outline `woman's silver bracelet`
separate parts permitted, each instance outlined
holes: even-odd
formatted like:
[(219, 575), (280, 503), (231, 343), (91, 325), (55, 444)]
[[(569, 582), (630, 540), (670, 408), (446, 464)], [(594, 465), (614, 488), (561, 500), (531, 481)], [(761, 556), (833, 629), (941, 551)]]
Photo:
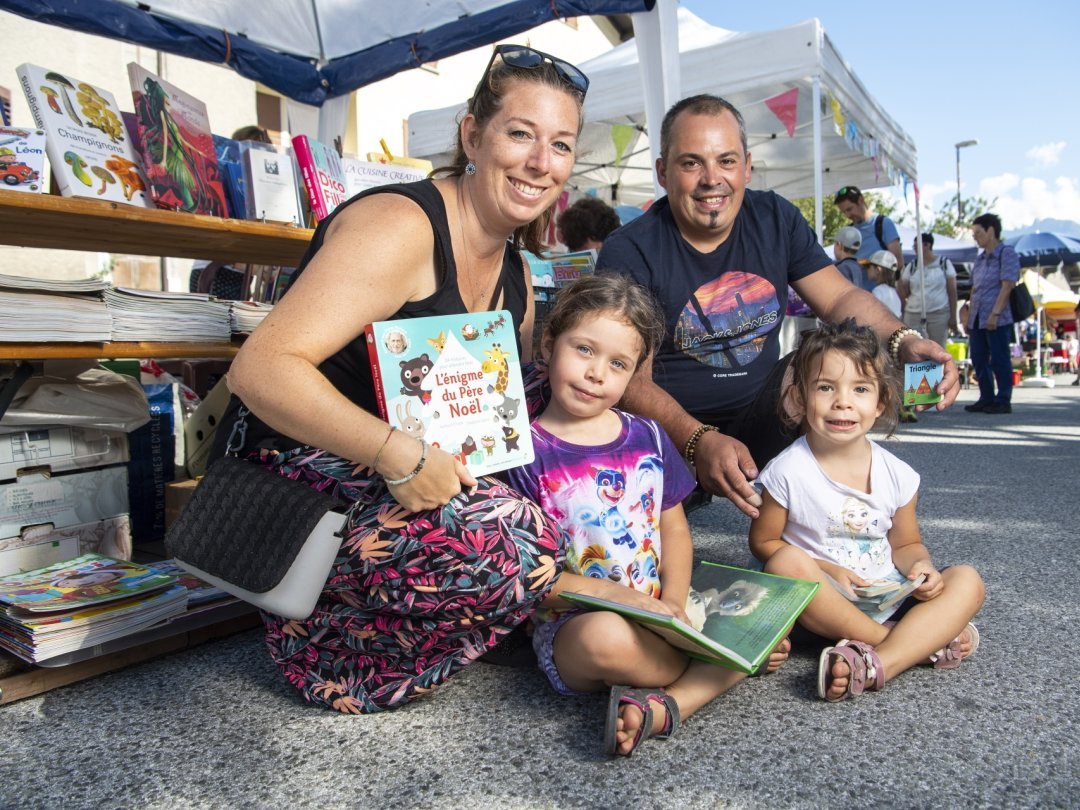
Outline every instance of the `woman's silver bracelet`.
[(411, 472), (396, 480), (384, 479), (387, 486), (397, 486), (408, 482), (415, 478), (420, 473), (424, 466), (426, 461), (429, 444), (421, 439), (422, 450), (420, 458), (416, 466)]

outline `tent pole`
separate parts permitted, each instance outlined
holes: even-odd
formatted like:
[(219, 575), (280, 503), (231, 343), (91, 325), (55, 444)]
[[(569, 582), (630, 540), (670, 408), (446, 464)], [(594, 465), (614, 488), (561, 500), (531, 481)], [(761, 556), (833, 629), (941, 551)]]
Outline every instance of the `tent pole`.
[(821, 80), (820, 75), (814, 75), (812, 89), (812, 130), (814, 163), (815, 231), (819, 244), (824, 244), (823, 233), (824, 216), (823, 211), (823, 172), (822, 149), (821, 116)]
[[(1036, 311), (1036, 372), (1035, 376), (1023, 381), (1023, 384), (1029, 387), (1042, 388), (1052, 388), (1055, 384), (1054, 380), (1048, 377), (1044, 377), (1042, 371), (1042, 344), (1041, 339), (1043, 324), (1043, 317), (1044, 309), (1040, 301)], [(1024, 283), (1022, 279), (1017, 283)], [(1041, 302), (1041, 290), (1039, 296)]]
[[(677, 0), (658, 0), (651, 11), (632, 15), (641, 81), (644, 92), (646, 127), (649, 139), (651, 161), (654, 168), (659, 157), (661, 123), (666, 112), (680, 97), (681, 86), (678, 35)], [(665, 193), (653, 171), (654, 195), (657, 199)]]

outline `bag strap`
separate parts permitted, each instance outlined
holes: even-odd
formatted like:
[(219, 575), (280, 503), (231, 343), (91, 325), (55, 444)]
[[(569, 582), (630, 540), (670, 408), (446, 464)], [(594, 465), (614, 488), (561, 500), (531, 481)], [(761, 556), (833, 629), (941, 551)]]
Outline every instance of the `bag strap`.
[(3, 417), (18, 391), (21, 386), (32, 376), (33, 366), (28, 362), (24, 360), (19, 363), (14, 373), (4, 384), (0, 389), (0, 420)]
[(883, 239), (883, 229), (884, 215), (878, 214), (875, 219), (874, 230), (875, 236), (882, 250), (887, 250), (888, 248)]

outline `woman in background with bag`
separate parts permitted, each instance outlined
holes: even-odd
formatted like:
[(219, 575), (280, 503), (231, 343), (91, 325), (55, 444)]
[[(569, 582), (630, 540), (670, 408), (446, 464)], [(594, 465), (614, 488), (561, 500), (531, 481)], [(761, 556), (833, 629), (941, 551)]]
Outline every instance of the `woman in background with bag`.
[(965, 407), (965, 411), (998, 414), (1011, 412), (1012, 370), (1010, 346), (1014, 320), (1010, 305), (1011, 292), (1019, 281), (1020, 267), (1019, 257), (1013, 248), (1001, 242), (1001, 219), (996, 215), (987, 213), (973, 219), (973, 238), (981, 250), (975, 261), (971, 275), (972, 284), (967, 325), (969, 337), (969, 354), (979, 387), (979, 399)]
[[(557, 577), (563, 555), (560, 530), (540, 509), (492, 479), (476, 480), (455, 457), (389, 426), (379, 418), (363, 329), (370, 322), (505, 308), (512, 313), (523, 360), (531, 353), (533, 314), (531, 279), (518, 251), (539, 251), (552, 208), (572, 170), (587, 79), (574, 66), (524, 46), (498, 46), (461, 122), (454, 163), (431, 180), (372, 189), (347, 201), (321, 223), (286, 295), (243, 346), (229, 373), (229, 387), (252, 413), (247, 418), (243, 457), (351, 503), (362, 501), (345, 526), (340, 551), (313, 614), (301, 622), (263, 613), (270, 653), (287, 679), (309, 700), (352, 714), (394, 708), (431, 690), (490, 649), (531, 614)], [(219, 435), (231, 433), (227, 417)]]

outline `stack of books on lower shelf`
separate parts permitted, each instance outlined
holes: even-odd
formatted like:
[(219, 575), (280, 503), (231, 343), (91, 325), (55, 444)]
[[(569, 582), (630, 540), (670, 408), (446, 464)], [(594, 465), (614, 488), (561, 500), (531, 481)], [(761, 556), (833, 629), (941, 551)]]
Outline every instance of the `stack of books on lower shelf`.
[(105, 289), (104, 300), (111, 318), (112, 340), (136, 342), (141, 341), (192, 342), (209, 341), (229, 341), (231, 336), (229, 312), (231, 302), (215, 300), (207, 294), (151, 291), (118, 287)]
[(272, 304), (250, 301), (234, 301), (231, 306), (230, 313), (230, 325), (232, 333), (241, 334), (250, 334), (274, 308)]
[(88, 554), (43, 568), (0, 578), (0, 647), (23, 660), (34, 663), (113, 640), (149, 627), (184, 613), (187, 608), (189, 590), (172, 575), (130, 562), (95, 554)]
[(44, 280), (0, 273), (0, 342), (105, 342), (111, 339), (112, 321), (101, 295), (108, 283), (99, 279), (84, 279), (73, 281)]

